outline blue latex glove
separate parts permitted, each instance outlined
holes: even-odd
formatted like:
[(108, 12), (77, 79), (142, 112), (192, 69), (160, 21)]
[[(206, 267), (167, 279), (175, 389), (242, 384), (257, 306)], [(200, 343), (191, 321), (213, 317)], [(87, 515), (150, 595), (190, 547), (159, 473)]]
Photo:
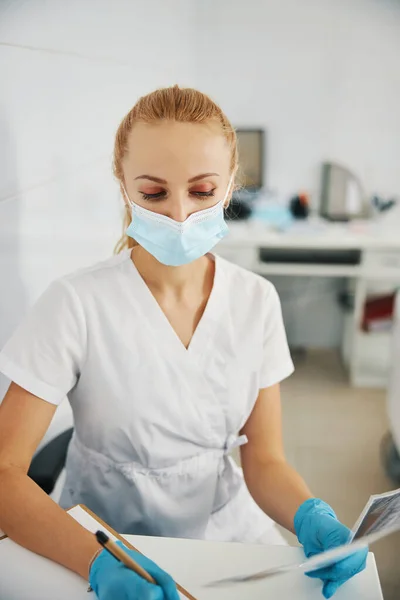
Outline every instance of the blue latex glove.
[(104, 550), (94, 560), (90, 570), (89, 581), (92, 588), (96, 593), (99, 600), (179, 600), (179, 596), (173, 579), (150, 560), (141, 554), (127, 548), (118, 540), (117, 544), (121, 547), (156, 580), (158, 585), (150, 583), (115, 559), (108, 551)]
[[(324, 551), (332, 549), (348, 542), (350, 538), (350, 530), (339, 522), (332, 508), (322, 500), (316, 499), (309, 499), (299, 507), (294, 519), (295, 531), (299, 541), (303, 545), (305, 554), (309, 558)], [(323, 589), (324, 598), (331, 598), (342, 584), (365, 568), (368, 549), (362, 549), (335, 564), (306, 574), (310, 577), (319, 578), (324, 582)]]

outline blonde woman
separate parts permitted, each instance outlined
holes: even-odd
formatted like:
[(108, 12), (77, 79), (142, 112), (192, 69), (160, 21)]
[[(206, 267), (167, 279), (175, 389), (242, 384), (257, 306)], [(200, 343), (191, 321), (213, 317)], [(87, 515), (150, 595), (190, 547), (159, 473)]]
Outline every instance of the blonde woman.
[[(232, 194), (238, 161), (235, 131), (219, 107), (203, 93), (175, 86), (143, 96), (120, 123), (115, 142), (114, 169), (125, 205), (124, 235), (113, 258), (55, 281), (41, 297), (0, 354), (0, 370), (13, 381), (0, 409), (0, 526), (16, 542), (63, 565), (88, 579), (100, 600), (178, 598), (172, 579), (149, 560), (144, 563), (160, 585), (153, 586), (115, 562), (63, 509), (81, 501), (120, 532), (166, 536), (278, 544), (283, 542), (274, 522), (296, 532), (308, 556), (347, 541), (349, 532), (326, 503), (314, 498), (304, 482), (285, 460), (282, 442), (279, 382), (291, 374), (293, 367), (286, 340), (278, 295), (270, 282), (210, 253), (213, 247), (228, 231), (223, 214)], [(64, 395), (69, 397), (74, 417), (74, 430), (66, 465), (67, 477), (59, 507), (26, 476), (32, 456)], [(366, 552), (360, 552), (335, 566), (313, 574), (324, 579), (324, 597), (330, 597), (340, 584), (365, 567)], [(243, 471), (236, 466), (229, 454), (234, 446), (240, 446)]]

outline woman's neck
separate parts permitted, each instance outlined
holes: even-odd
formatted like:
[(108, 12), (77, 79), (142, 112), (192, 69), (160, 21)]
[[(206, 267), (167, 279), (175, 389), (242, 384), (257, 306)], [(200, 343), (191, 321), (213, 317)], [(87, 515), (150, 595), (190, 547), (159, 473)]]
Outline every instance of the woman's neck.
[(176, 267), (168, 266), (163, 264), (156, 260), (153, 256), (140, 246), (135, 246), (132, 251), (131, 258), (136, 268), (143, 279), (149, 287), (161, 293), (166, 293), (178, 296), (184, 295), (187, 290), (196, 287), (202, 288), (204, 284), (204, 279), (211, 275), (213, 278), (214, 266), (211, 260), (206, 256), (200, 258), (188, 264)]

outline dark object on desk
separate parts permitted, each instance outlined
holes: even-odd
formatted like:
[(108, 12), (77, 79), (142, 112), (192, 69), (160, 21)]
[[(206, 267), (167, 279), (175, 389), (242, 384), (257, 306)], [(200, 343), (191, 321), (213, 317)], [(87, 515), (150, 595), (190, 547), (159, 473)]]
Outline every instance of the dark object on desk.
[(68, 447), (73, 433), (73, 428), (70, 428), (48, 442), (33, 458), (27, 475), (44, 491), (48, 494), (51, 494), (65, 464)]
[(259, 251), (259, 259), (263, 262), (273, 263), (302, 264), (344, 265), (348, 265), (352, 266), (360, 264), (361, 258), (361, 251), (350, 249), (346, 250), (324, 249), (294, 248), (261, 248)]
[(227, 221), (238, 220), (245, 220), (249, 218), (252, 212), (252, 210), (248, 203), (242, 200), (232, 198), (231, 202), (225, 211), (225, 218)]
[(380, 212), (384, 212), (388, 210), (394, 206), (397, 202), (397, 200), (393, 198), (386, 200), (376, 195), (372, 197), (372, 204), (375, 208), (377, 210)]
[(307, 194), (303, 193), (292, 198), (290, 202), (290, 210), (293, 216), (297, 219), (304, 219), (308, 217), (309, 213), (309, 200)]

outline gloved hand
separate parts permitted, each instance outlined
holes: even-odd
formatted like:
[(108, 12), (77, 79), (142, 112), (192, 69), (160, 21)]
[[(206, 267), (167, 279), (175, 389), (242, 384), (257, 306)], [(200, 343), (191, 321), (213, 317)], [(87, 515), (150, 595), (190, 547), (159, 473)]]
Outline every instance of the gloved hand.
[(173, 579), (150, 560), (141, 554), (127, 548), (118, 540), (117, 544), (121, 547), (157, 581), (157, 585), (148, 582), (139, 575), (126, 567), (111, 555), (107, 550), (103, 550), (94, 560), (89, 572), (89, 582), (92, 588), (96, 593), (99, 600), (179, 600), (179, 596)]
[[(339, 522), (332, 508), (322, 500), (316, 499), (310, 499), (303, 503), (298, 509), (294, 519), (295, 531), (299, 541), (303, 545), (305, 554), (309, 558), (324, 551), (329, 550), (349, 542), (350, 536), (350, 530)], [(320, 578), (324, 582), (323, 589), (324, 598), (331, 598), (342, 584), (365, 568), (368, 549), (362, 549), (333, 565), (307, 573), (308, 577)]]

